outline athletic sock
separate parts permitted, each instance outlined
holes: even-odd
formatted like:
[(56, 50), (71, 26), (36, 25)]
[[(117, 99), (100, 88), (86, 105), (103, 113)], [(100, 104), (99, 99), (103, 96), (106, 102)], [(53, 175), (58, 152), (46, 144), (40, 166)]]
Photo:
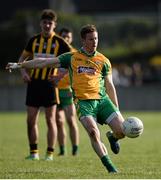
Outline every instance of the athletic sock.
[(60, 151), (59, 155), (64, 155), (65, 153), (65, 146), (64, 145), (60, 145), (59, 149), (60, 147)]
[(102, 157), (101, 160), (103, 164), (106, 168), (108, 171), (108, 172), (112, 173), (111, 172), (113, 173), (118, 171), (117, 170), (111, 160), (108, 156), (109, 155), (106, 155)]
[(48, 147), (47, 150), (47, 154), (49, 155), (53, 155), (54, 151), (54, 148)]
[(39, 152), (38, 149), (38, 145), (36, 144), (30, 144), (30, 154), (37, 154)]
[(77, 155), (78, 151), (78, 145), (73, 145), (72, 150), (72, 155)]

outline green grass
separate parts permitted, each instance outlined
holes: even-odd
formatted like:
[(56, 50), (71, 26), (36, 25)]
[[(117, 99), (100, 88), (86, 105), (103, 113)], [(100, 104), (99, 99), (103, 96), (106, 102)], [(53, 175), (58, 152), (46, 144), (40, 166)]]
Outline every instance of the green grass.
[(90, 145), (88, 136), (79, 122), (80, 138), (80, 149), (79, 154), (76, 158), (71, 155), (71, 148), (69, 138), (67, 146), (68, 154), (64, 157), (57, 156), (58, 150), (58, 146), (56, 146), (55, 157), (53, 162), (46, 162), (43, 160), (46, 148), (46, 126), (43, 113), (41, 114), (39, 122), (39, 131), (40, 135), (39, 140), (39, 145), (41, 160), (36, 162), (32, 161), (28, 161), (24, 159), (27, 154), (28, 156), (28, 144), (26, 130), (26, 120), (25, 122), (26, 114), (24, 113), (0, 113), (0, 179), (153, 179), (157, 179), (161, 178), (161, 112), (124, 112), (124, 117), (126, 117), (134, 115), (142, 119), (145, 128), (143, 135), (135, 139), (126, 138), (121, 141), (121, 151), (118, 155), (114, 155), (111, 151), (109, 144), (105, 136), (106, 131), (109, 130), (109, 126), (100, 126), (103, 141), (108, 149), (109, 154), (119, 171), (119, 173), (114, 175), (108, 173), (97, 156), (93, 151)]

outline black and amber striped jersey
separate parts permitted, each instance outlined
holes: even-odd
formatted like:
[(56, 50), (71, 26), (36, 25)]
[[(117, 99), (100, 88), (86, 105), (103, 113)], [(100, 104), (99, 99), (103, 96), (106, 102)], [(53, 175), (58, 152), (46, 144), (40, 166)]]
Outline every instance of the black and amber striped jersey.
[[(66, 52), (72, 51), (71, 50), (71, 46), (64, 41), (61, 37), (53, 32), (51, 36), (48, 38), (43, 37), (41, 33), (36, 35), (31, 38), (27, 44), (27, 45), (24, 50), (24, 53), (27, 53), (31, 55), (32, 53), (32, 58), (37, 57), (55, 57)], [(30, 75), (32, 79), (45, 80), (47, 80), (50, 75), (54, 74), (54, 69), (52, 68), (45, 68), (41, 69), (37, 68), (31, 70)]]

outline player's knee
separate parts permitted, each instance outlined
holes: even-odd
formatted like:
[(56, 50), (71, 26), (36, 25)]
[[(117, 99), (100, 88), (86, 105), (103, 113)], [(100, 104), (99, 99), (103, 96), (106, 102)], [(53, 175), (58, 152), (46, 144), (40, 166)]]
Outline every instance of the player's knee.
[(68, 124), (70, 129), (73, 128), (71, 129), (75, 128), (75, 124), (76, 125), (74, 121), (72, 120), (68, 120)]
[(64, 122), (60, 120), (57, 120), (57, 125), (58, 127), (62, 127), (64, 124)]

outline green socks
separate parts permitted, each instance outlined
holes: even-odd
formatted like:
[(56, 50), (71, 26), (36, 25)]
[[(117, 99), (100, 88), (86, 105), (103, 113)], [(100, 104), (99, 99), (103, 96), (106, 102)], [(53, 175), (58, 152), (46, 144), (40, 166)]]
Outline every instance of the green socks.
[(77, 155), (78, 151), (78, 145), (73, 145), (72, 154), (73, 155)]
[(109, 173), (116, 173), (117, 171), (117, 170), (111, 160), (107, 155), (106, 155), (102, 157), (101, 160), (104, 166), (105, 166)]
[[(78, 151), (78, 145), (73, 145), (72, 148), (72, 155), (77, 155)], [(59, 155), (65, 155), (65, 150), (66, 150), (64, 145), (61, 145), (60, 147), (60, 151)]]
[(65, 155), (65, 146), (64, 145), (60, 145), (60, 151), (59, 155)]

